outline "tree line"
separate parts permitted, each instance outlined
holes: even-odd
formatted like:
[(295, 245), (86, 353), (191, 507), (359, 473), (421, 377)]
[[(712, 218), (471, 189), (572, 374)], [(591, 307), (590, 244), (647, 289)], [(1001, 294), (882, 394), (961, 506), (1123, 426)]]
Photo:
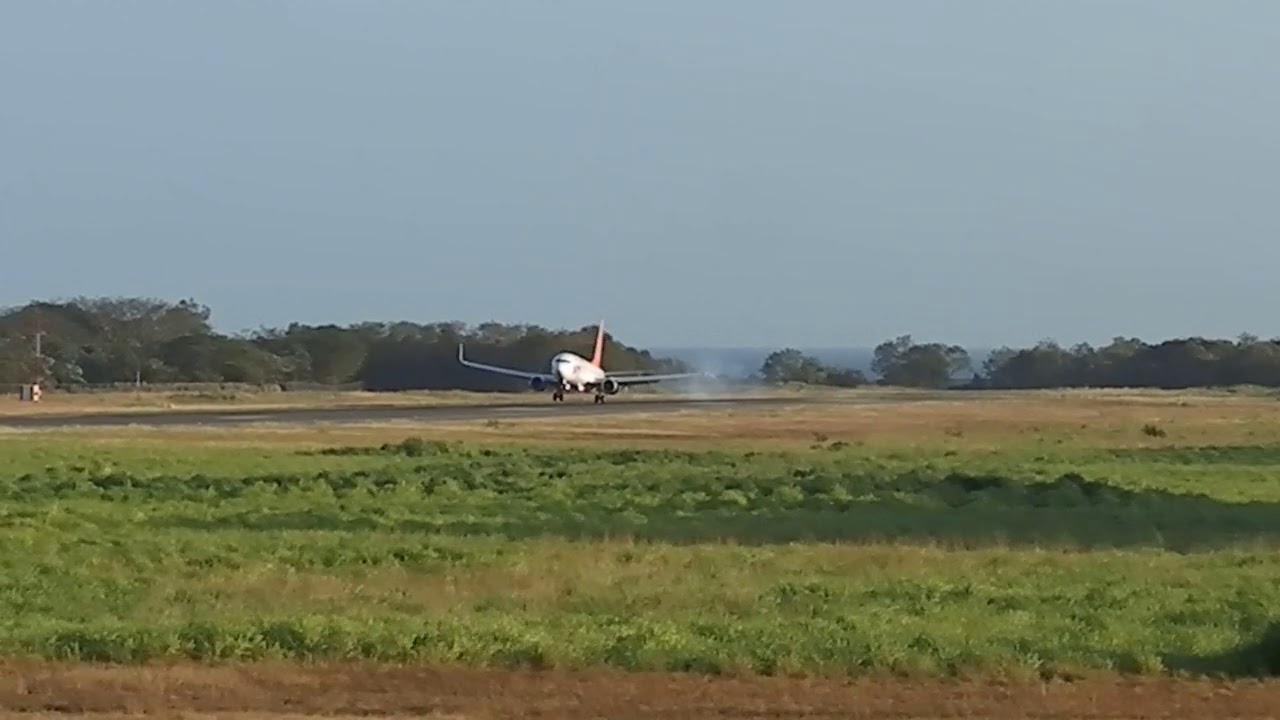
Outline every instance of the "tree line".
[(1233, 340), (1192, 337), (1148, 343), (1136, 338), (1118, 337), (1100, 348), (1083, 342), (1066, 348), (1052, 340), (1044, 340), (1029, 348), (998, 347), (976, 367), (968, 351), (960, 346), (935, 342), (919, 343), (908, 334), (882, 343), (875, 348), (871, 369), (876, 376), (873, 382), (860, 372), (830, 367), (792, 347), (772, 353), (761, 367), (761, 378), (773, 382), (803, 382), (845, 386), (869, 384), (926, 388), (992, 389), (1095, 388), (1119, 387), (1177, 389), (1247, 385), (1280, 387), (1280, 339), (1263, 340), (1247, 333)]
[[(470, 327), (458, 322), (417, 323), (407, 322), (309, 325), (298, 323), (233, 335), (213, 331), (210, 308), (190, 299), (173, 302), (149, 298), (76, 298), (64, 301), (39, 301), (0, 313), (0, 380), (9, 383), (41, 382), (50, 387), (98, 386), (119, 384), (230, 383), (255, 385), (357, 387), (371, 390), (456, 389), (483, 391), (517, 390), (527, 386), (521, 380), (468, 369), (457, 363), (457, 345), (465, 343), (469, 359), (533, 370), (544, 369), (551, 355), (567, 348), (589, 355), (596, 334), (594, 325), (574, 330), (552, 330), (534, 325), (510, 325), (492, 322)], [(606, 332), (604, 353), (610, 370), (684, 372), (682, 364), (624, 344)]]
[[(456, 389), (483, 391), (519, 390), (526, 386), (522, 381), (467, 369), (457, 363), (457, 345), (465, 342), (469, 357), (479, 361), (540, 370), (554, 353), (567, 349), (589, 354), (596, 327), (554, 330), (534, 325), (490, 322), (472, 326), (457, 322), (366, 322), (346, 326), (297, 324), (230, 335), (213, 331), (210, 309), (190, 298), (174, 302), (150, 298), (80, 298), (58, 301), (36, 301), (0, 312), (0, 381), (11, 384), (39, 381), (50, 387), (97, 386), (119, 384), (227, 383), (292, 386), (358, 387), (371, 390)], [(783, 348), (766, 357), (757, 375), (766, 383), (793, 382), (848, 387), (870, 384), (931, 388), (1157, 387), (1169, 389), (1253, 384), (1280, 388), (1280, 341), (1244, 335), (1232, 340), (1191, 337), (1150, 344), (1135, 338), (1117, 338), (1101, 348), (1082, 343), (1068, 348), (1047, 339), (1029, 348), (998, 347), (977, 368), (965, 348), (949, 343), (919, 342), (905, 334), (875, 347), (869, 376), (859, 369), (829, 366), (793, 348)], [(695, 369), (674, 359), (657, 357), (606, 334), (606, 361), (610, 369), (625, 371), (681, 372)]]

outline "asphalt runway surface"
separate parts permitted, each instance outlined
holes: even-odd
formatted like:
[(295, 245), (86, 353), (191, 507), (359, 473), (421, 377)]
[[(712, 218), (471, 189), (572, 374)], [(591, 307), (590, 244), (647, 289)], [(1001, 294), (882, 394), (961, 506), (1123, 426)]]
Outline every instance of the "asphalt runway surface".
[(667, 412), (684, 410), (752, 408), (810, 404), (814, 399), (784, 398), (711, 398), (608, 402), (597, 405), (588, 400), (581, 402), (547, 403), (543, 405), (517, 403), (501, 404), (398, 406), (353, 406), (326, 408), (221, 409), (52, 415), (0, 416), (0, 428), (31, 429), (82, 427), (117, 427), (230, 426), (265, 423), (316, 424), (348, 424), (407, 421), (420, 423), (469, 421), (495, 419), (532, 419), (556, 417), (574, 417)]

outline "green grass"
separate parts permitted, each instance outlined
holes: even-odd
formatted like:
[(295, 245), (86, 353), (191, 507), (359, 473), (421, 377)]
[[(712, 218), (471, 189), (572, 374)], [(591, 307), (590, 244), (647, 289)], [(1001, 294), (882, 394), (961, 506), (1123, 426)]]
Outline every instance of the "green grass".
[(1003, 450), (871, 449), (833, 442), (795, 450), (748, 451), (521, 448), (423, 442), (318, 451), (88, 443), (53, 437), (0, 440), (0, 653), (84, 660), (314, 658), (454, 662), (478, 665), (782, 673), (880, 672), (1041, 676), (1087, 671), (1265, 674), (1280, 672), (1280, 446), (1120, 449), (1018, 447)]

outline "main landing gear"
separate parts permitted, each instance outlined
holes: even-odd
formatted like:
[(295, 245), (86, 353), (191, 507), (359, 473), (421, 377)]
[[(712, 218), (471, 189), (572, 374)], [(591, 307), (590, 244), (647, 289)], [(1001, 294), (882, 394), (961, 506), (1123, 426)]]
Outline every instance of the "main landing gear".
[[(563, 389), (553, 390), (552, 397), (553, 402), (564, 402), (565, 392)], [(606, 395), (602, 392), (596, 392), (594, 395), (594, 404), (604, 404)]]

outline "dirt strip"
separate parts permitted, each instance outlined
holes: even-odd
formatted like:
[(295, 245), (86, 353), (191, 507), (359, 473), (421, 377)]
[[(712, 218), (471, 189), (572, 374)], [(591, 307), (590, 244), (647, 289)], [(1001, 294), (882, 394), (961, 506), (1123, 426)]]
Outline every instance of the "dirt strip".
[(1088, 679), (1071, 682), (1004, 684), (997, 682), (756, 678), (708, 678), (679, 674), (607, 672), (511, 672), (411, 667), (255, 665), (237, 667), (188, 665), (135, 667), (35, 664), (0, 664), (0, 715), (34, 717), (104, 717), (145, 714), (173, 717), (285, 718), (321, 715), (331, 717), (418, 717), (464, 719), (529, 718), (958, 718), (1280, 718), (1280, 681), (1240, 681)]

